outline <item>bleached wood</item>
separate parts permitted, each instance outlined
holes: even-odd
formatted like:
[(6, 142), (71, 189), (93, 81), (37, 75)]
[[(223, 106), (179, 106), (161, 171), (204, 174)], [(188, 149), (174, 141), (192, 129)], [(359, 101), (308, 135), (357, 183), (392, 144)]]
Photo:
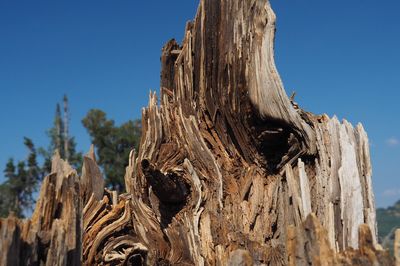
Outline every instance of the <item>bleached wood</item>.
[(299, 174), (300, 184), (300, 188), (302, 203), (303, 213), (304, 217), (307, 217), (312, 211), (311, 206), (310, 191), (310, 187), (308, 177), (306, 172), (305, 171), (305, 166), (303, 162), (299, 158), (298, 163)]
[(104, 190), (104, 180), (102, 174), (100, 170), (97, 166), (96, 161), (94, 150), (94, 146), (92, 145), (88, 154), (83, 157), (84, 163), (82, 169), (82, 173), (80, 182), (81, 184), (81, 188), (83, 200), (83, 204), (85, 205), (93, 193), (93, 195), (96, 200), (100, 200), (103, 198)]

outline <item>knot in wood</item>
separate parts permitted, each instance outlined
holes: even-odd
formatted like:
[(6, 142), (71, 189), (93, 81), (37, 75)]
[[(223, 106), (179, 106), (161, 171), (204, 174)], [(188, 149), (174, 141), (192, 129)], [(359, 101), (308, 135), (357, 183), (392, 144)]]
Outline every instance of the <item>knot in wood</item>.
[(154, 192), (160, 201), (166, 204), (180, 204), (185, 202), (187, 198), (188, 192), (187, 184), (181, 176), (173, 172), (169, 172), (165, 174), (160, 171), (153, 166), (147, 159), (141, 160), (141, 165), (143, 173), (149, 185), (151, 185)]

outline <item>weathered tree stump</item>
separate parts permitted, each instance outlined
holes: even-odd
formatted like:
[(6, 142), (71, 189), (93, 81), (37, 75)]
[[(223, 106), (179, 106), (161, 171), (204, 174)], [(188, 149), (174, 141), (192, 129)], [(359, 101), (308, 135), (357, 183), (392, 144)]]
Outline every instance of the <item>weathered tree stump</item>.
[[(325, 115), (314, 115), (303, 110), (287, 96), (275, 66), (273, 50), (275, 29), (275, 16), (267, 0), (238, 1), (226, 0), (217, 1), (201, 0), (195, 20), (187, 24), (182, 46), (172, 40), (165, 45), (162, 52), (161, 94), (159, 106), (155, 93), (151, 93), (149, 107), (144, 109), (142, 119), (143, 131), (140, 153), (131, 152), (125, 178), (127, 193), (120, 195), (103, 189), (104, 184), (92, 154), (85, 158), (82, 179), (78, 180), (75, 173), (69, 174), (59, 166), (65, 163), (56, 157), (53, 169), (55, 173), (46, 178), (35, 214), (31, 221), (23, 222), (10, 218), (1, 222), (1, 257), (6, 265), (19, 258), (19, 263), (78, 264), (79, 258), (86, 265), (293, 265), (394, 265), (394, 261), (386, 251), (382, 251), (376, 241), (375, 205), (371, 182), (371, 168), (368, 139), (362, 125), (353, 128), (347, 121), (340, 122)], [(39, 220), (46, 224), (30, 229)], [(8, 254), (19, 254), (17, 258)]]
[(80, 186), (79, 177), (73, 168), (56, 154), (53, 159), (52, 168), (52, 173), (44, 179), (36, 207), (31, 219), (22, 221), (12, 217), (0, 220), (0, 265), (79, 265), (81, 261), (82, 237), (82, 202), (80, 196)]

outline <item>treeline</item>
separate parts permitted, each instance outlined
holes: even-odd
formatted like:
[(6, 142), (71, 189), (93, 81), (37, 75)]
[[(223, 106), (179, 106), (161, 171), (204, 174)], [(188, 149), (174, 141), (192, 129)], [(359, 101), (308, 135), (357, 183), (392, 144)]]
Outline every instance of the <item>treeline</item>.
[(400, 199), (394, 205), (387, 208), (377, 208), (377, 221), (379, 237), (380, 242), (384, 248), (386, 248), (393, 252), (394, 246), (393, 246), (395, 238), (395, 231), (400, 228)]
[[(62, 106), (57, 102), (53, 125), (46, 133), (49, 139), (49, 146), (36, 148), (32, 140), (25, 136), (24, 143), (28, 152), (26, 159), (17, 161), (12, 158), (9, 159), (4, 169), (4, 174), (5, 180), (0, 186), (0, 217), (6, 217), (11, 213), (18, 217), (22, 218), (30, 214), (35, 204), (35, 196), (44, 177), (50, 173), (51, 169), (51, 159), (56, 150), (63, 159), (67, 161), (80, 173), (81, 173), (83, 153), (77, 150), (75, 138), (69, 134), (69, 107), (67, 95), (63, 97)], [(102, 169), (108, 187), (113, 190), (124, 191), (124, 170), (128, 163), (129, 152), (133, 149), (138, 150), (140, 141), (141, 129), (141, 124), (139, 120), (130, 120), (120, 125), (116, 125), (112, 119), (108, 119), (106, 113), (97, 109), (92, 109), (88, 113), (81, 121), (88, 133), (97, 153), (97, 160), (99, 165)]]

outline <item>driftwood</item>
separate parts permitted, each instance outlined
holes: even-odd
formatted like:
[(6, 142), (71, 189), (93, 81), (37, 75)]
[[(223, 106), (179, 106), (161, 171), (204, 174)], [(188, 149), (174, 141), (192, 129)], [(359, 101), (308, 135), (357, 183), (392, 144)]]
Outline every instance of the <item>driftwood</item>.
[(375, 205), (371, 182), (371, 168), (368, 139), (362, 126), (353, 127), (347, 121), (339, 122), (337, 118), (305, 112), (287, 96), (275, 66), (273, 50), (275, 29), (275, 16), (267, 0), (238, 1), (226, 0), (217, 1), (201, 0), (195, 20), (187, 24), (182, 46), (171, 39), (162, 50), (161, 96), (159, 105), (155, 93), (151, 93), (149, 107), (143, 110), (142, 120), (143, 130), (140, 153), (131, 152), (125, 178), (127, 193), (120, 195), (104, 189), (104, 184), (92, 151), (85, 157), (83, 173), (81, 178), (58, 157), (54, 158), (53, 173), (45, 179), (34, 215), (30, 221), (19, 221), (11, 217), (0, 222), (0, 257), (4, 265), (30, 264), (75, 265), (82, 263), (88, 265), (311, 265), (395, 265), (394, 259), (377, 244)]

